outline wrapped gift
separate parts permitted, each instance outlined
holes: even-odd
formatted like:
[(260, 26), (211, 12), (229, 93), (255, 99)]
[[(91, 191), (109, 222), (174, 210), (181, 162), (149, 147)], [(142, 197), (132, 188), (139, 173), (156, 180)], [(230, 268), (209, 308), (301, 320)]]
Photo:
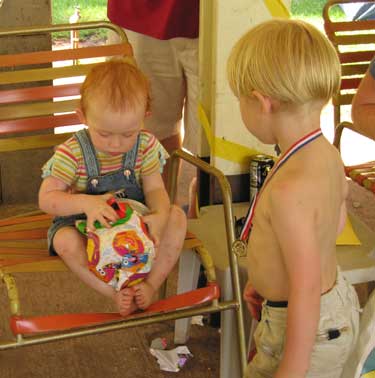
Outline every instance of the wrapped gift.
[(108, 228), (102, 226), (99, 222), (95, 222), (95, 231), (86, 231), (86, 220), (81, 220), (76, 222), (76, 226), (78, 230), (87, 236), (87, 248), (88, 264), (90, 271), (103, 281), (107, 283), (117, 290), (131, 286), (142, 281), (148, 274), (151, 268), (155, 253), (154, 244), (148, 233), (147, 227), (142, 220), (140, 211), (144, 212), (148, 209), (143, 205), (133, 201), (117, 201), (112, 199), (109, 203), (116, 211), (120, 218)]

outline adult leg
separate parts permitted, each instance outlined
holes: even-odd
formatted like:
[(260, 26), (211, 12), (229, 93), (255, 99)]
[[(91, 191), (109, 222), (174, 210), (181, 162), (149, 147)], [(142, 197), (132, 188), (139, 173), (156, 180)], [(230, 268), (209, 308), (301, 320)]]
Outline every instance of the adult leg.
[(182, 249), (186, 233), (187, 224), (185, 215), (181, 208), (180, 208), (172, 204), (167, 225), (160, 243), (158, 255), (155, 260), (151, 270), (146, 280), (139, 284), (134, 286), (135, 292), (135, 301), (138, 307), (145, 310), (152, 302), (158, 290), (174, 267), (177, 261)]
[[(158, 138), (169, 153), (181, 147), (181, 123), (186, 92), (186, 86), (184, 73), (180, 64), (171, 45), (171, 40), (160, 40), (130, 31), (126, 31), (129, 39), (133, 46), (136, 60), (139, 66), (149, 79), (151, 84), (151, 115), (145, 119), (145, 127), (150, 131)], [(167, 183), (169, 165), (167, 161), (163, 174), (164, 183)]]
[[(184, 135), (183, 146), (188, 150), (194, 154), (201, 156), (202, 148), (202, 135), (203, 135), (198, 117), (198, 85), (199, 79), (198, 70), (199, 60), (198, 55), (199, 39), (177, 38), (170, 41), (173, 47), (183, 69), (186, 89), (185, 96), (183, 124), (184, 128)], [(195, 172), (189, 187), (189, 193), (188, 210), (187, 214), (188, 218), (195, 218), (197, 215), (197, 181)]]
[(183, 146), (192, 153), (200, 155), (201, 149), (201, 128), (198, 116), (198, 83), (199, 79), (198, 72), (198, 66), (199, 62), (198, 53), (198, 39), (179, 38), (171, 39), (171, 44), (174, 50), (174, 52), (182, 68), (185, 81), (185, 92), (183, 117), (184, 135)]
[[(177, 58), (169, 40), (161, 40), (128, 30), (125, 30), (129, 40), (133, 47), (135, 58), (138, 66), (146, 75), (149, 79), (151, 84), (151, 115), (145, 119), (145, 127), (152, 132), (160, 141), (166, 140), (170, 137), (180, 135), (181, 123), (186, 92), (185, 79), (183, 70), (180, 63)], [(108, 43), (113, 43), (118, 42), (118, 37), (113, 33), (109, 33)]]

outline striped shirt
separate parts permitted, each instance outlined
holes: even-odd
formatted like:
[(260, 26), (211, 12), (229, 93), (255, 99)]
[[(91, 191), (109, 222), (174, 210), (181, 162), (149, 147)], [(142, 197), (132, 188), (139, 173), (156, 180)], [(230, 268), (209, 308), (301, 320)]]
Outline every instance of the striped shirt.
[[(42, 169), (42, 179), (50, 176), (54, 177), (62, 181), (66, 184), (73, 190), (79, 192), (85, 192), (87, 187), (88, 177), (82, 152), (78, 141), (74, 135), (65, 142), (57, 147), (55, 153), (45, 164)], [(142, 176), (146, 176), (158, 171), (162, 173), (166, 160), (169, 156), (167, 152), (154, 135), (147, 131), (143, 130), (140, 133), (140, 137), (135, 167), (135, 175), (138, 183), (142, 188)], [(96, 153), (100, 169), (100, 175), (104, 175), (118, 170), (122, 168), (123, 154), (111, 155), (97, 150)]]

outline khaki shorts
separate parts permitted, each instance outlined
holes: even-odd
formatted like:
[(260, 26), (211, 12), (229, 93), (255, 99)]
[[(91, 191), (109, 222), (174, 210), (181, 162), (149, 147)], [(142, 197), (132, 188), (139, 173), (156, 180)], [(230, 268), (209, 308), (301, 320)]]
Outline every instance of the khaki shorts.
[[(160, 40), (131, 31), (125, 30), (128, 38), (133, 47), (135, 58), (139, 67), (151, 81), (151, 116), (145, 120), (145, 127), (149, 130), (161, 141), (167, 138), (180, 133), (182, 117), (184, 129), (184, 147), (194, 153), (200, 153), (200, 144), (201, 132), (197, 114), (198, 80), (198, 39), (180, 38), (175, 38), (168, 40)], [(116, 37), (114, 33), (110, 33), (109, 42), (114, 44)]]
[[(305, 378), (340, 378), (344, 365), (357, 339), (359, 323), (359, 305), (357, 295), (354, 289), (344, 278), (341, 272), (338, 272), (336, 284), (330, 291), (321, 297), (320, 319), (315, 343), (311, 357), (310, 366)], [(257, 353), (249, 365), (245, 377), (252, 378), (272, 378), (277, 370), (282, 357), (286, 334), (287, 308), (279, 308), (263, 305), (262, 318), (254, 334)], [(341, 336), (327, 340), (327, 330), (341, 329)]]

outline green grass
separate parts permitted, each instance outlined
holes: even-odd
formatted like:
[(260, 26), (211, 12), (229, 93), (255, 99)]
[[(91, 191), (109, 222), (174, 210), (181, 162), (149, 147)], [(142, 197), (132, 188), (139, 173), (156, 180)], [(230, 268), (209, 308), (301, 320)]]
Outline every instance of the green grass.
[[(313, 24), (320, 29), (323, 30), (323, 20), (322, 18), (323, 10), (326, 0), (292, 0), (291, 9), (291, 13), (293, 18), (302, 19), (309, 22)], [(333, 19), (340, 19), (344, 18), (344, 13), (339, 6), (335, 6), (331, 8), (330, 14)]]
[[(80, 16), (81, 14), (80, 22), (102, 20), (107, 20), (107, 0), (51, 0), (52, 10), (52, 21), (54, 24), (69, 23), (69, 19), (74, 13), (76, 5), (80, 7)], [(91, 30), (92, 31), (84, 31), (80, 32), (80, 38), (105, 38), (107, 32), (104, 30), (100, 30), (96, 32)], [(70, 33), (66, 32), (67, 33), (54, 33), (54, 38), (68, 38)]]
[(292, 2), (291, 9), (291, 13), (292, 13), (294, 17), (302, 17), (306, 18), (311, 17), (321, 17), (322, 13), (322, 10), (326, 2), (326, 0), (293, 0)]

